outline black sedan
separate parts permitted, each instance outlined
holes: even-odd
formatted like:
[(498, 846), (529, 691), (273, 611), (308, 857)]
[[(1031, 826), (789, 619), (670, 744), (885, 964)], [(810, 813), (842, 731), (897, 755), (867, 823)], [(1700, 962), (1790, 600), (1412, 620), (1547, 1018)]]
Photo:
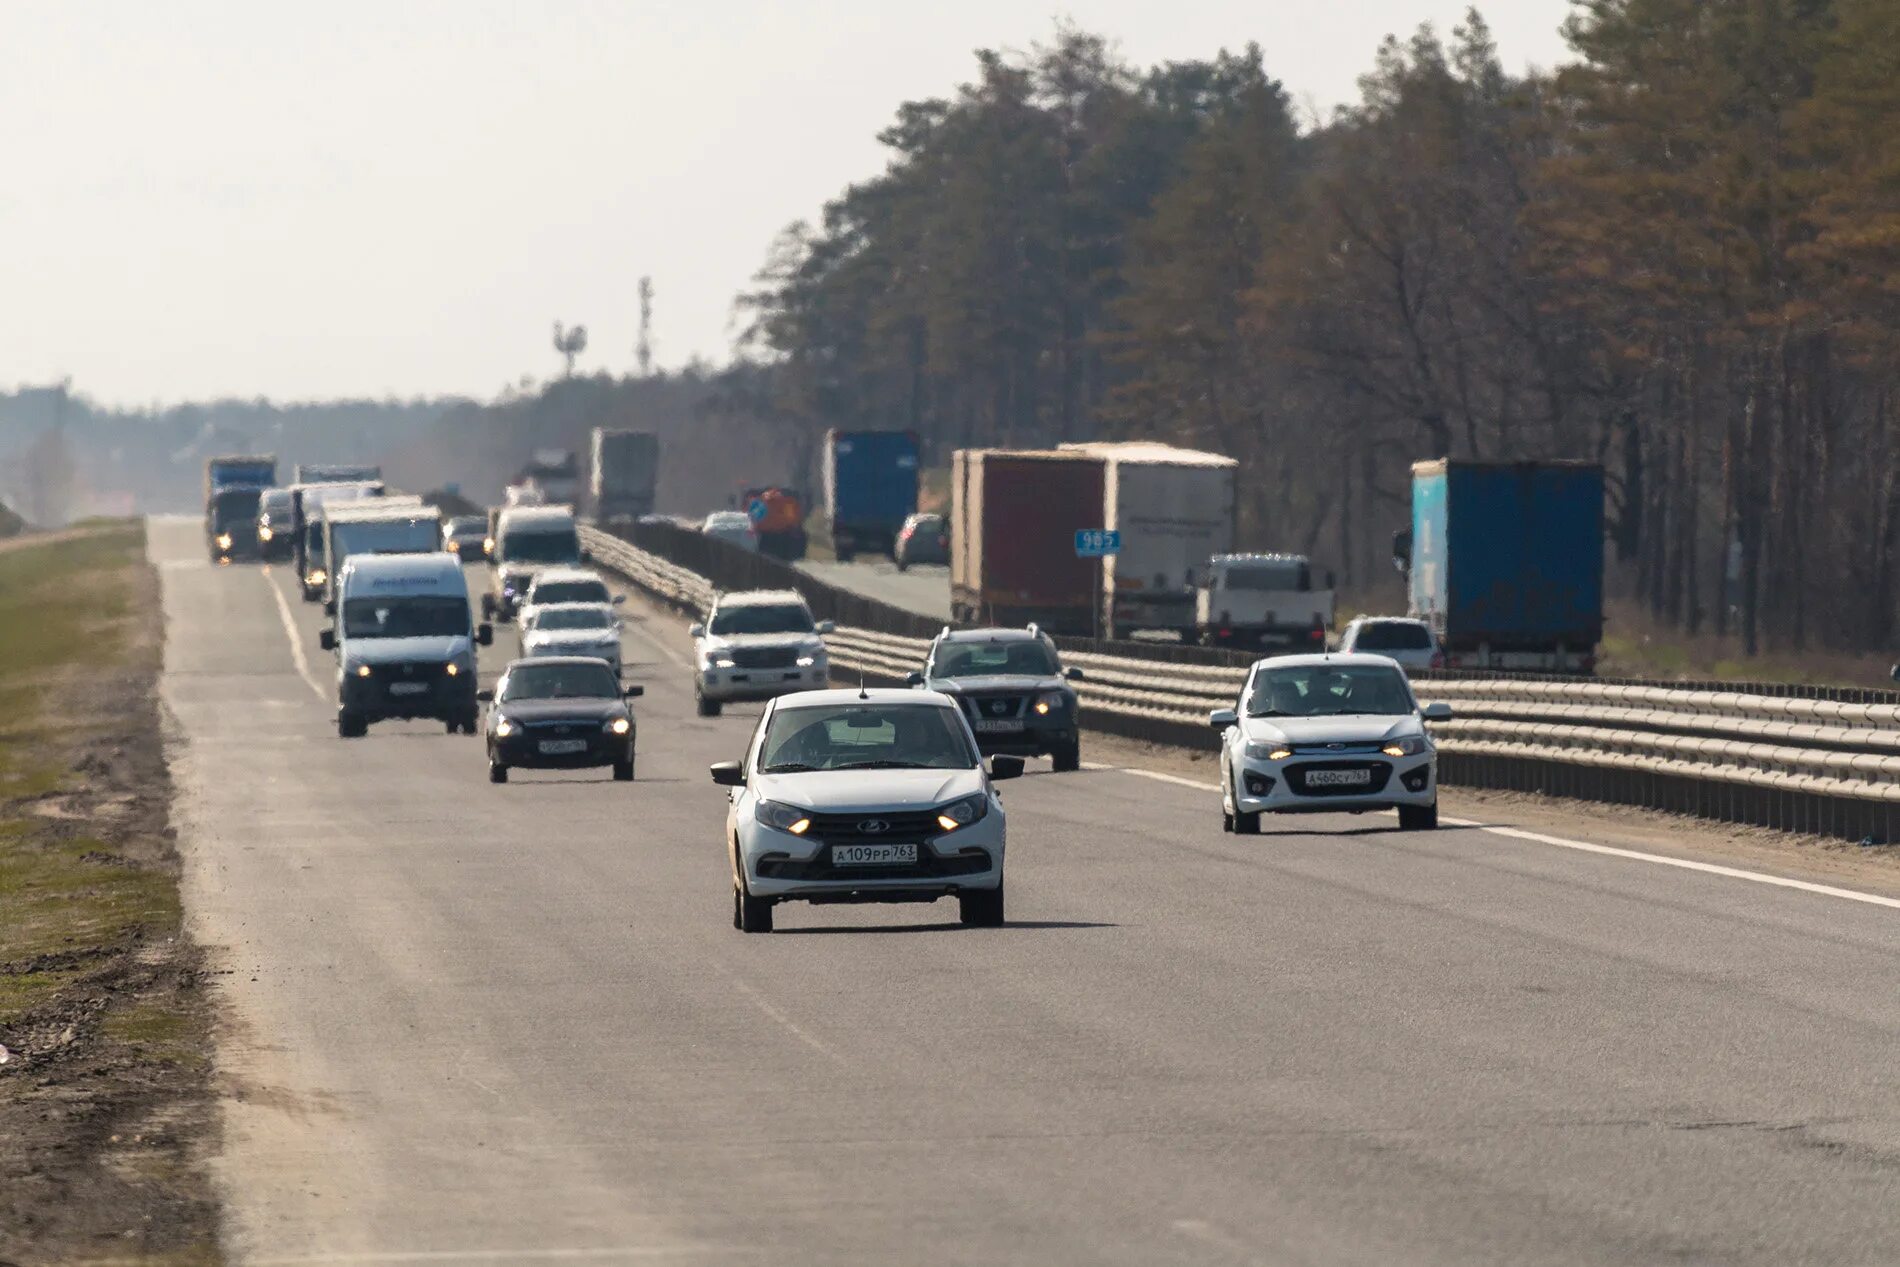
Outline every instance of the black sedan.
[(634, 778), (636, 722), (626, 701), (644, 693), (639, 685), (622, 688), (610, 665), (596, 658), (575, 656), (519, 659), (510, 663), (493, 691), (481, 690), (476, 698), (489, 705), (485, 727), (490, 782), (507, 783), (509, 768), (566, 769), (612, 766), (614, 779), (628, 782)]

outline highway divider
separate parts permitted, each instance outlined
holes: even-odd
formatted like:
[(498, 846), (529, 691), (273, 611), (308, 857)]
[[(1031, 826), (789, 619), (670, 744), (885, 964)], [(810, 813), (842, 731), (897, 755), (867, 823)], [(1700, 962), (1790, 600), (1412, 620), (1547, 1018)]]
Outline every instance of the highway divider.
[[(1877, 702), (1773, 695), (1738, 689), (1692, 689), (1666, 684), (1465, 675), (1421, 675), (1413, 684), (1421, 699), (1451, 704), (1453, 720), (1433, 724), (1442, 782), (1625, 804), (1877, 843), (1900, 842), (1900, 700), (1890, 692), (1856, 692)], [(1219, 744), (1207, 713), (1236, 703), (1249, 659), (1232, 653), (1200, 651), (1204, 661), (1123, 654), (1124, 646), (1063, 639), (1065, 662), (1083, 669), (1086, 679), (1075, 684), (1086, 728), (1148, 742), (1212, 750)], [(892, 686), (921, 667), (938, 623), (892, 607), (865, 624), (846, 620), (814, 603), (815, 615), (840, 622), (828, 641), (834, 678)], [(588, 527), (582, 534), (590, 557), (685, 613), (702, 614), (719, 588), (708, 576), (645, 547)], [(832, 588), (771, 559), (754, 585)]]

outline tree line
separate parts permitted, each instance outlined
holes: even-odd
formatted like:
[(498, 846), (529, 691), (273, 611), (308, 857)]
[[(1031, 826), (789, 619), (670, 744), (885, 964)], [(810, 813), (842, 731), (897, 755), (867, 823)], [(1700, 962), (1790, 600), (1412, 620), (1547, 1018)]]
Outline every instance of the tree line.
[(1597, 459), (1607, 468), (1613, 583), (1666, 623), (1782, 647), (1880, 648), (1893, 641), (1900, 520), (1900, 129), (1900, 6), (1889, 0), (1579, 0), (1565, 30), (1574, 59), (1545, 73), (1510, 75), (1476, 10), (1445, 37), (1428, 28), (1380, 46), (1354, 105), (1304, 127), (1258, 47), (1139, 70), (1096, 35), (1067, 27), (1028, 54), (978, 53), (975, 77), (952, 96), (906, 103), (882, 133), (890, 165), (783, 234), (743, 303), (749, 364), (735, 370), (757, 406), (805, 449), (825, 427), (914, 427), (940, 455), (964, 445), (1036, 446), (1074, 438), (1154, 438), (1227, 452), (1244, 463), (1243, 537), (1254, 545), (1315, 553), (1361, 590), (1390, 574), (1389, 535), (1407, 517), (1409, 463), (1431, 457)]

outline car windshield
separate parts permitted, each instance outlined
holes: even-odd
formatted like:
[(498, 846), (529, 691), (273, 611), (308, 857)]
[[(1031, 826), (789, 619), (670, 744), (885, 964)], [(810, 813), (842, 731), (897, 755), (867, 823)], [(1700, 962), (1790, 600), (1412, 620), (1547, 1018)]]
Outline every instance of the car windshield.
[(1366, 623), (1358, 632), (1354, 641), (1355, 649), (1364, 651), (1429, 650), (1432, 644), (1428, 630), (1424, 625), (1407, 621), (1379, 621)]
[(1257, 673), (1248, 705), (1249, 717), (1301, 717), (1345, 715), (1400, 715), (1413, 711), (1413, 703), (1403, 675), (1396, 667), (1359, 664), (1319, 663), (1266, 668)]
[(500, 555), (504, 561), (548, 564), (577, 562), (579, 558), (579, 545), (577, 533), (570, 528), (547, 530), (516, 529), (507, 533), (500, 544)]
[(348, 638), (435, 636), (460, 636), (469, 633), (469, 609), (466, 600), (457, 595), (404, 597), (378, 596), (347, 599), (343, 605), (343, 629)]
[(944, 520), (938, 516), (920, 516), (912, 522), (912, 530), (917, 533), (941, 534), (944, 530)]
[(262, 490), (254, 489), (237, 489), (220, 492), (215, 495), (213, 513), (214, 521), (221, 526), (255, 519), (258, 514)]
[(555, 630), (588, 630), (607, 629), (612, 627), (614, 618), (608, 610), (587, 608), (555, 609), (542, 611), (534, 620), (534, 629), (538, 631)]
[(715, 612), (709, 625), (710, 633), (720, 636), (790, 633), (810, 633), (814, 631), (814, 623), (808, 608), (801, 604), (749, 604), (722, 608)]
[(930, 677), (955, 678), (1001, 675), (1049, 677), (1059, 674), (1059, 667), (1049, 649), (1039, 640), (1024, 640), (990, 643), (947, 643), (939, 647)]
[(500, 698), (505, 701), (577, 698), (613, 698), (620, 695), (620, 687), (611, 669), (603, 663), (576, 663), (572, 664), (519, 665), (509, 670)]
[(486, 521), (478, 517), (458, 517), (448, 521), (447, 532), (454, 537), (472, 537), (486, 535)]
[(1223, 566), (1218, 573), (1220, 587), (1229, 590), (1267, 591), (1308, 591), (1311, 587), (1309, 566), (1304, 560), (1292, 559), (1253, 562)]
[(534, 586), (530, 601), (536, 605), (556, 603), (585, 602), (609, 602), (609, 595), (604, 582), (592, 580), (557, 582), (541, 581)]
[(978, 761), (956, 713), (939, 705), (850, 703), (840, 705), (782, 708), (774, 714), (761, 747), (760, 769), (765, 774), (868, 769), (970, 769)]
[(274, 519), (288, 516), (292, 505), (292, 495), (289, 489), (272, 489), (264, 493), (260, 501), (260, 514), (269, 516)]

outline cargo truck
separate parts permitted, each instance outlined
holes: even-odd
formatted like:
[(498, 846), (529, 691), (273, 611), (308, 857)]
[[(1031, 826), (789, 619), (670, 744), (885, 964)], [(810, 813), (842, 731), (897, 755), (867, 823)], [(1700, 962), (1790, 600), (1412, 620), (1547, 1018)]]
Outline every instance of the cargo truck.
[(352, 556), (372, 554), (431, 553), (440, 552), (440, 514), (436, 507), (423, 504), (418, 497), (394, 496), (328, 504), (323, 511), (323, 550), (328, 574), (321, 591), (326, 612), (334, 613), (336, 590), (345, 564)]
[(542, 504), (573, 504), (577, 499), (581, 484), (578, 460), (573, 451), (551, 448), (535, 450), (529, 462), (518, 473), (517, 482), (538, 490)]
[(1316, 584), (1310, 560), (1301, 555), (1255, 553), (1217, 555), (1208, 560), (1206, 580), (1198, 592), (1195, 640), (1210, 646), (1295, 652), (1325, 650), (1336, 612), (1336, 598), (1330, 574)]
[(1568, 673), (1593, 673), (1602, 630), (1604, 487), (1602, 467), (1581, 461), (1499, 463), (1440, 459), (1413, 465), (1412, 528), (1395, 539), (1395, 557), (1408, 573), (1410, 614), (1431, 624), (1442, 646), (1447, 667)]
[(834, 550), (839, 562), (850, 562), (858, 553), (877, 553), (893, 557), (897, 532), (918, 506), (919, 446), (916, 434), (908, 431), (845, 431), (834, 429), (827, 432), (823, 457), (823, 490)]
[(1172, 632), (1189, 642), (1196, 636), (1198, 592), (1207, 579), (1210, 558), (1233, 550), (1238, 462), (1225, 456), (1150, 442), (1063, 444), (1061, 450), (1095, 455), (1104, 461), (1104, 508), (1101, 526), (1120, 532), (1120, 552), (1104, 559), (1103, 630), (1116, 639), (1144, 630)]
[(383, 477), (380, 465), (371, 464), (300, 463), (294, 467), (296, 483), (350, 483), (380, 481)]
[(659, 458), (659, 438), (652, 432), (596, 427), (591, 434), (586, 510), (595, 522), (604, 526), (627, 526), (654, 511)]
[(215, 562), (226, 562), (239, 557), (258, 557), (257, 519), (262, 492), (276, 483), (276, 458), (269, 455), (223, 455), (206, 459), (204, 485), (204, 527), (209, 557)]
[(297, 484), (291, 487), (292, 564), (304, 600), (314, 602), (320, 598), (328, 580), (328, 570), (324, 560), (322, 510), (324, 505), (386, 495), (386, 486), (379, 480), (356, 482)]
[(786, 562), (795, 562), (806, 557), (808, 541), (805, 525), (806, 505), (802, 496), (791, 488), (775, 487), (746, 487), (737, 505), (749, 515), (757, 537), (757, 547), (760, 552)]
[(1096, 631), (1100, 564), (1076, 555), (1075, 533), (1103, 527), (1105, 462), (1093, 453), (1058, 451), (958, 450), (952, 455), (951, 576), (953, 617), (960, 623), (1017, 626), (1033, 622), (1049, 633), (1089, 636)]

